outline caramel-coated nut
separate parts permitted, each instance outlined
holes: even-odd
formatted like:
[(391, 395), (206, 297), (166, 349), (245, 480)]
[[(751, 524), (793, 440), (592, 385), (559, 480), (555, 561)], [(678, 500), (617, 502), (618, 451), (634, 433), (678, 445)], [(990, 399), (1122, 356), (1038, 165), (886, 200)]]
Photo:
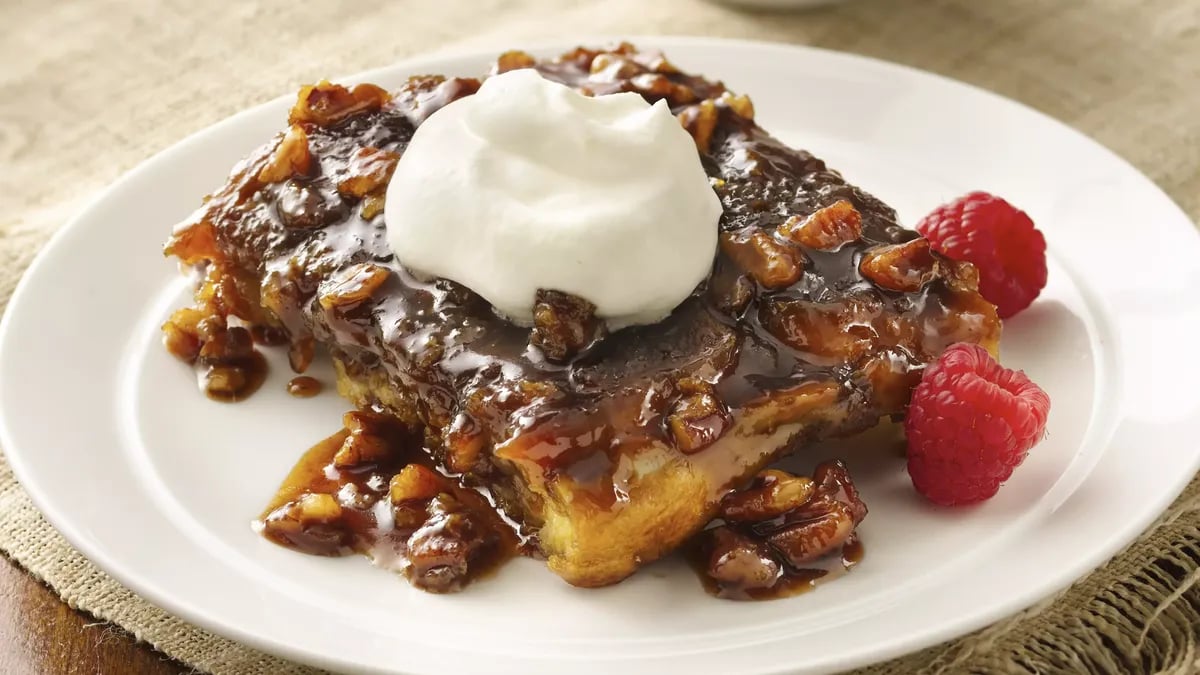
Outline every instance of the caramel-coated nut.
[(677, 117), (682, 125), (693, 137), (698, 150), (702, 153), (706, 154), (710, 151), (712, 135), (715, 130), (718, 119), (718, 110), (713, 100), (704, 100), (683, 110)]
[(792, 216), (779, 227), (780, 234), (784, 237), (809, 248), (821, 250), (831, 250), (861, 238), (862, 232), (861, 215), (849, 201), (840, 200), (820, 209), (806, 217)]
[(399, 159), (399, 155), (393, 152), (376, 148), (365, 147), (358, 150), (351, 158), (347, 167), (347, 175), (338, 184), (338, 191), (347, 195), (362, 198), (385, 187), (389, 181)]
[(417, 501), (426, 501), (432, 499), (442, 491), (442, 478), (429, 468), (416, 464), (408, 464), (400, 472), (393, 476), (389, 484), (389, 497), (392, 503), (398, 505), (404, 502)]
[(831, 505), (827, 511), (813, 518), (790, 524), (772, 533), (766, 537), (768, 543), (784, 557), (791, 566), (799, 567), (834, 551), (840, 547), (850, 538), (855, 526), (854, 521), (846, 506), (836, 503)]
[(359, 84), (350, 89), (340, 85), (323, 81), (315, 85), (307, 85), (301, 88), (295, 103), (289, 114), (289, 124), (309, 123), (324, 127), (330, 126), (355, 113), (378, 110), (392, 98), (384, 89), (370, 84)]
[(353, 430), (343, 442), (333, 459), (333, 465), (338, 468), (347, 468), (372, 463), (378, 463), (388, 458), (391, 454), (391, 448), (386, 439), (376, 435)]
[(937, 275), (937, 261), (932, 253), (928, 240), (921, 237), (902, 244), (880, 246), (867, 251), (860, 264), (860, 270), (863, 275), (882, 288), (889, 290), (903, 292), (917, 292)]
[(293, 124), (284, 135), (268, 162), (263, 166), (258, 175), (258, 179), (265, 183), (273, 183), (280, 182), (294, 176), (308, 175), (312, 165), (312, 158), (309, 147), (307, 134), (299, 124)]
[(726, 526), (720, 526), (704, 533), (709, 539), (710, 552), (706, 572), (723, 590), (736, 592), (771, 588), (778, 580), (782, 571), (781, 565), (766, 546)]
[(319, 298), (320, 305), (325, 309), (346, 308), (359, 304), (380, 288), (390, 275), (390, 271), (386, 268), (372, 263), (358, 263), (337, 272), (320, 285)]
[(548, 359), (557, 362), (564, 362), (576, 355), (596, 338), (603, 325), (595, 316), (596, 306), (581, 297), (550, 290), (540, 290), (536, 293), (533, 315), (534, 326), (530, 335), (530, 343), (539, 348)]
[(786, 244), (777, 241), (766, 232), (753, 228), (733, 233), (721, 233), (720, 238), (720, 247), (738, 266), (749, 274), (762, 286), (769, 289), (777, 289), (789, 286), (797, 282), (803, 271), (803, 260), (800, 253)]
[(536, 62), (533, 56), (523, 51), (517, 50), (511, 50), (503, 53), (499, 56), (493, 70), (494, 75), (514, 70), (533, 67)]
[(721, 96), (720, 100), (738, 115), (747, 120), (753, 120), (755, 116), (755, 110), (751, 99), (745, 94), (736, 95), (729, 92), (724, 92)]
[(685, 395), (677, 401), (667, 419), (667, 425), (671, 432), (675, 447), (685, 454), (691, 454), (702, 450), (718, 440), (731, 424), (731, 418), (725, 407), (711, 390), (694, 390), (688, 393), (685, 386), (680, 386), (681, 390), (685, 390)]
[(794, 476), (785, 472), (776, 470), (768, 470), (759, 474), (753, 484), (747, 489), (730, 493), (722, 500), (720, 510), (721, 516), (728, 521), (754, 521), (770, 519), (802, 506), (812, 497), (816, 489), (815, 481), (803, 476)]
[(337, 519), (342, 513), (342, 508), (333, 495), (321, 493), (306, 493), (294, 502), (294, 508), (289, 510), (290, 514), (302, 523), (326, 522)]

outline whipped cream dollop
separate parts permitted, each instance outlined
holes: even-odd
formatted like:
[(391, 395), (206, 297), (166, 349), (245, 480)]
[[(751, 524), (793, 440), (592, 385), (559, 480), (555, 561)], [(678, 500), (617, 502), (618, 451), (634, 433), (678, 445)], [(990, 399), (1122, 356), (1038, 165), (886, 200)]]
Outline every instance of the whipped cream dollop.
[(589, 97), (543, 78), (533, 69), (521, 69), (488, 78), (476, 94), (451, 102), (421, 124), (398, 163), (387, 191), (385, 214), (388, 240), (399, 261), (414, 272), (450, 279), (466, 286), (488, 300), (498, 312), (516, 323), (530, 324), (537, 290), (560, 290), (589, 300), (611, 328), (659, 321), (687, 298), (710, 271), (716, 248), (721, 206), (702, 167), (694, 142), (663, 101), (651, 105), (635, 92)]

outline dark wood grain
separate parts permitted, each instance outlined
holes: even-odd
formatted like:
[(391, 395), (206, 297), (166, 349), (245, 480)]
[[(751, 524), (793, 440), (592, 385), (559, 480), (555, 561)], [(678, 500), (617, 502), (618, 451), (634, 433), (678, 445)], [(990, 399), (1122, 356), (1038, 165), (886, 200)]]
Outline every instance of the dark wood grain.
[(6, 558), (0, 555), (0, 673), (7, 675), (101, 675), (135, 673), (142, 675), (173, 675), (192, 672), (189, 668), (169, 659), (146, 645), (139, 643), (127, 632), (67, 606), (50, 590)]

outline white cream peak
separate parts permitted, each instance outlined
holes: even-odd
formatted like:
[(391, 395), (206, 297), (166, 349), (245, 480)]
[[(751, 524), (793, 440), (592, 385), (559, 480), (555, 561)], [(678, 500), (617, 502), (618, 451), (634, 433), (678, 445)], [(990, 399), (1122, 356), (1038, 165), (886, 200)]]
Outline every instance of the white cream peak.
[(524, 68), (488, 78), (477, 93), (448, 104), (421, 124), (401, 158), (388, 187), (385, 214), (389, 244), (400, 262), (414, 272), (450, 279), (475, 291), (512, 321), (529, 324), (537, 289), (564, 291), (591, 301), (611, 327), (658, 322), (689, 296), (710, 271), (716, 247), (721, 206), (702, 167), (693, 140), (662, 101), (651, 105), (635, 92), (589, 97)]

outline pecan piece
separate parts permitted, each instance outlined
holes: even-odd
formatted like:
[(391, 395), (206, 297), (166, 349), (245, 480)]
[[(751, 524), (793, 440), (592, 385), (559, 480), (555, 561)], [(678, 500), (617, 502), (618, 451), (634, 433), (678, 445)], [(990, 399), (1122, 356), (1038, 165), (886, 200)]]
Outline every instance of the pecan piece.
[(492, 70), (492, 74), (499, 74), (514, 70), (533, 67), (536, 63), (534, 57), (526, 52), (518, 50), (511, 50), (503, 53), (498, 57), (497, 61)]
[(781, 564), (766, 545), (727, 526), (720, 526), (704, 532), (708, 540), (708, 554), (706, 573), (717, 583), (722, 595), (738, 596), (744, 595), (746, 591), (772, 588), (780, 578), (782, 571)]
[(692, 378), (687, 378), (678, 382), (678, 387), (683, 395), (675, 404), (667, 418), (667, 425), (671, 432), (675, 447), (685, 454), (692, 454), (706, 448), (712, 444), (731, 426), (732, 418), (724, 405), (717, 397), (714, 389), (711, 384)]
[(368, 298), (383, 285), (390, 275), (390, 270), (374, 263), (357, 263), (339, 271), (322, 283), (319, 293), (319, 304), (326, 309), (345, 309), (359, 304)]
[(175, 311), (162, 326), (164, 344), (170, 353), (180, 359), (190, 364), (195, 362), (199, 356), (202, 344), (198, 331), (198, 326), (204, 315), (201, 311), (194, 308), (182, 308)]
[(343, 442), (333, 459), (333, 465), (337, 468), (341, 469), (381, 462), (390, 456), (392, 452), (390, 445), (385, 438), (359, 430), (351, 432)]
[(726, 524), (702, 532), (699, 544), (706, 575), (715, 582), (720, 596), (734, 598), (756, 597), (760, 592), (773, 590), (782, 582), (803, 572), (802, 566), (835, 551), (851, 542), (856, 527), (867, 513), (842, 462), (832, 461), (818, 465), (811, 479), (776, 470), (763, 471), (747, 488), (727, 494), (720, 504), (719, 516)]
[(405, 502), (430, 500), (437, 496), (442, 490), (442, 477), (429, 468), (416, 464), (409, 464), (391, 478), (389, 485), (389, 498), (393, 504), (399, 505)]
[(478, 461), (483, 450), (486, 438), (484, 433), (477, 421), (470, 415), (464, 412), (460, 412), (451, 424), (444, 428), (442, 434), (446, 454), (447, 464), (452, 471), (460, 473), (465, 473), (471, 470)]
[(815, 481), (803, 476), (794, 476), (786, 472), (772, 469), (761, 472), (750, 486), (744, 490), (732, 492), (722, 499), (720, 507), (721, 518), (733, 522), (764, 520), (770, 519), (802, 506), (811, 499), (816, 489)]
[(399, 155), (391, 151), (368, 147), (359, 149), (351, 158), (348, 164), (346, 177), (338, 182), (337, 188), (340, 193), (355, 197), (362, 198), (383, 188), (389, 181), (399, 159)]
[(529, 342), (540, 349), (548, 360), (555, 362), (568, 361), (597, 338), (602, 328), (602, 323), (595, 315), (596, 306), (577, 296), (551, 290), (539, 290), (535, 298), (533, 326)]
[(820, 209), (805, 218), (793, 216), (778, 227), (779, 233), (784, 237), (807, 247), (820, 250), (831, 250), (859, 239), (862, 234), (861, 215), (849, 201), (840, 200)]
[(741, 274), (725, 265), (721, 265), (718, 270), (710, 279), (708, 287), (708, 294), (718, 309), (733, 317), (739, 317), (749, 305), (755, 294), (755, 284), (747, 274)]
[(719, 100), (724, 104), (731, 109), (739, 116), (747, 120), (752, 121), (755, 115), (755, 110), (751, 100), (746, 94), (735, 95), (729, 92), (723, 92)]
[(870, 250), (864, 255), (860, 265), (861, 273), (877, 285), (888, 290), (904, 292), (916, 292), (935, 277), (937, 270), (937, 261), (932, 253), (928, 240), (924, 238), (918, 238), (902, 244), (880, 246)]
[(268, 162), (263, 166), (258, 175), (258, 179), (265, 183), (274, 183), (283, 181), (293, 176), (308, 175), (312, 165), (312, 157), (309, 148), (307, 134), (299, 124), (292, 124), (280, 141)]
[(767, 535), (766, 540), (791, 566), (798, 567), (822, 557), (834, 551), (848, 541), (854, 529), (853, 519), (846, 508), (837, 502), (829, 505), (828, 509), (810, 518), (786, 525)]
[(315, 85), (307, 85), (301, 88), (295, 104), (289, 114), (289, 124), (310, 123), (325, 127), (331, 126), (356, 113), (378, 110), (390, 100), (390, 95), (384, 90), (372, 84), (359, 84), (350, 89), (340, 85), (323, 81)]
[(410, 566), (407, 573), (412, 584), (424, 590), (439, 593), (459, 590), (470, 577), (470, 565), (498, 542), (498, 536), (478, 521), (477, 517), (448, 494), (442, 493), (431, 499), (428, 508), (428, 519), (407, 540), (407, 556)]
[(803, 271), (803, 260), (800, 253), (787, 245), (776, 240), (769, 234), (754, 227), (734, 233), (721, 233), (720, 244), (722, 251), (761, 285), (769, 289), (777, 289), (789, 286), (797, 282)]
[(719, 111), (712, 99), (707, 99), (685, 109), (677, 115), (682, 126), (693, 136), (698, 150), (703, 154), (707, 154), (710, 149), (712, 137), (717, 125)]
[(878, 301), (871, 297), (849, 298), (839, 303), (822, 303), (782, 298), (770, 298), (760, 304), (759, 317), (764, 327), (778, 339), (796, 350), (822, 357), (835, 358), (852, 362), (863, 356), (879, 336), (875, 323), (881, 311)]

